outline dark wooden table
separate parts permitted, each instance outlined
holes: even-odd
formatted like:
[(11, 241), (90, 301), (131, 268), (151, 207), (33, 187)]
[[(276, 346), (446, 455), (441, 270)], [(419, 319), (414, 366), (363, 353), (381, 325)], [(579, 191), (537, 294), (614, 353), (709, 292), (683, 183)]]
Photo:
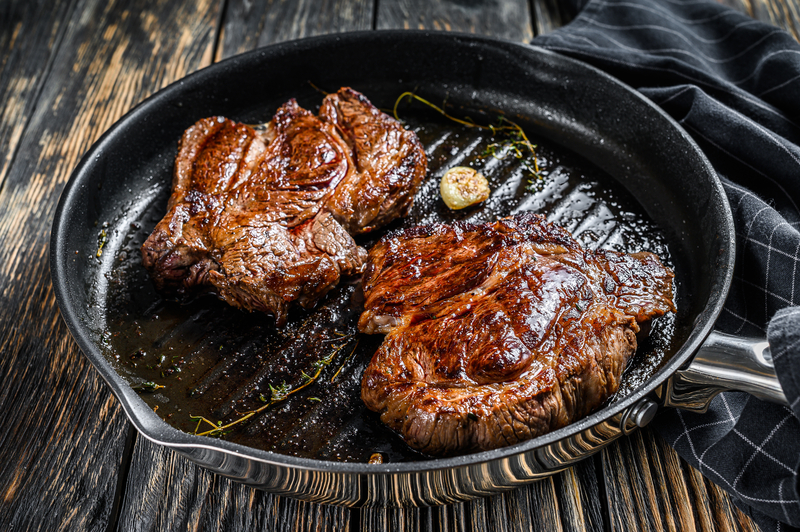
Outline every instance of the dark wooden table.
[[(0, 6), (0, 284), (0, 529), (6, 530), (428, 530), (756, 530), (756, 526), (733, 506), (726, 494), (685, 463), (652, 430), (640, 430), (570, 470), (524, 488), (490, 498), (445, 507), (397, 510), (371, 509), (353, 510), (305, 503), (253, 490), (215, 475), (137, 435), (107, 387), (81, 354), (67, 331), (55, 303), (48, 267), (48, 240), (56, 202), (72, 170), (94, 141), (131, 107), (169, 83), (211, 63), (263, 45), (318, 34), (367, 29), (412, 28), (473, 32), (526, 42), (569, 21), (567, 13), (553, 0), (194, 0), (3, 0)], [(800, 36), (800, 2), (796, 0), (728, 0), (734, 7)]]

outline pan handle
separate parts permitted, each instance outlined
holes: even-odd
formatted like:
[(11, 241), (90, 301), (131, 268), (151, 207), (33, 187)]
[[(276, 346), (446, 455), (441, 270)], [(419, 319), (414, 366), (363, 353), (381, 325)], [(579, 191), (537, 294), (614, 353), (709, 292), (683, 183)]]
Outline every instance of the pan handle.
[(765, 339), (747, 338), (712, 331), (687, 368), (678, 371), (669, 379), (664, 396), (664, 405), (701, 413), (706, 412), (710, 402), (721, 391), (743, 391), (764, 400), (788, 406), (788, 402), (778, 380), (769, 347)]

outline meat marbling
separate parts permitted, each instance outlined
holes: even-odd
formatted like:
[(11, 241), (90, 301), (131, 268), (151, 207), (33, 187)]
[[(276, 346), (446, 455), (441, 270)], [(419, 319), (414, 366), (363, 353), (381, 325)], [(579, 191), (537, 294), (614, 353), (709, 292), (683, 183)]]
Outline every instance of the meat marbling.
[(462, 223), (417, 227), (386, 236), (370, 250), (364, 277), (365, 308), (358, 325), (363, 333), (388, 333), (364, 373), (361, 398), (415, 449), (429, 454), (442, 455), (507, 446), (562, 427), (592, 412), (617, 390), (623, 370), (636, 349), (641, 324), (675, 309), (672, 299), (672, 274), (653, 253), (624, 254), (606, 250), (590, 251), (582, 248), (567, 231), (537, 215), (529, 213), (480, 225)]
[(356, 244), (351, 235), (369, 232), (406, 213), (425, 174), (428, 160), (416, 135), (373, 106), (363, 95), (347, 87), (325, 97), (317, 115), (298, 106), (293, 99), (282, 106), (265, 128), (255, 128), (220, 117), (202, 119), (187, 130), (180, 141), (167, 212), (142, 247), (143, 263), (159, 289), (181, 292), (198, 288), (212, 291), (233, 306), (270, 313), (282, 324), (293, 301), (309, 308), (345, 276), (362, 272), (367, 252)]

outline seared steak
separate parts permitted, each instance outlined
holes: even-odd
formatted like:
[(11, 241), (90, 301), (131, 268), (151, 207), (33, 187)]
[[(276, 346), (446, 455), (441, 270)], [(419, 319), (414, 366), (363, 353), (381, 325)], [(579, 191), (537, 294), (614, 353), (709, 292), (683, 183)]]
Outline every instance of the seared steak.
[(181, 292), (198, 287), (212, 291), (233, 306), (272, 313), (281, 325), (292, 301), (309, 308), (344, 276), (361, 273), (367, 252), (356, 244), (350, 234), (367, 233), (406, 213), (425, 174), (427, 163), (424, 151), (416, 136), (373, 106), (364, 96), (347, 87), (325, 97), (318, 116), (298, 106), (294, 100), (285, 103), (262, 130), (219, 117), (202, 119), (185, 132), (179, 144), (168, 211), (142, 247), (143, 262), (159, 289)]
[(672, 273), (650, 252), (630, 255), (604, 250), (583, 250), (566, 230), (530, 213), (480, 225), (460, 223), (412, 228), (384, 238), (370, 250), (364, 278), (365, 310), (359, 321), (360, 331), (388, 333), (365, 371), (362, 383), (362, 400), (413, 447), (425, 453), (441, 455), (510, 445), (552, 431), (592, 412), (617, 390), (624, 367), (636, 349), (639, 324), (673, 310)]

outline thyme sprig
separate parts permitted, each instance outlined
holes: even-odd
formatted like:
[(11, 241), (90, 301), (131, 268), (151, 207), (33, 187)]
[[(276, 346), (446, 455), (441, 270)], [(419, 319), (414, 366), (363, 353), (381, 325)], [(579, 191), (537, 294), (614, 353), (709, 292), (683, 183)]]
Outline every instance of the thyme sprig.
[[(240, 417), (228, 423), (223, 425), (222, 421), (215, 422), (203, 416), (194, 416), (190, 415), (190, 419), (198, 422), (193, 434), (203, 436), (219, 436), (229, 433), (231, 428), (245, 421), (266, 410), (272, 406), (285, 400), (289, 397), (317, 381), (324, 369), (332, 363), (335, 357), (349, 342), (345, 341), (343, 345), (333, 346), (333, 351), (324, 357), (315, 361), (312, 365), (311, 375), (302, 370), (299, 385), (294, 387), (284, 381), (279, 385), (275, 386), (269, 384), (269, 396), (260, 393), (258, 399), (265, 404), (256, 409), (241, 413)], [(353, 335), (344, 335), (336, 340), (349, 339)], [(343, 364), (347, 363), (355, 351), (355, 347)], [(200, 432), (202, 426), (212, 427), (210, 429)], [(335, 378), (341, 370), (340, 368), (333, 377)]]
[(107, 232), (104, 227), (98, 235), (98, 246), (96, 254), (96, 257), (99, 258), (103, 255), (103, 249), (108, 240), (108, 236)]
[[(522, 160), (522, 164), (533, 176), (537, 181), (542, 178), (540, 171), (536, 150), (537, 146), (531, 143), (521, 126), (501, 114), (498, 117), (497, 124), (482, 125), (476, 123), (470, 118), (460, 119), (446, 112), (446, 100), (440, 107), (421, 97), (412, 92), (407, 91), (401, 94), (397, 99), (394, 105), (393, 111), (395, 119), (400, 120), (397, 109), (401, 101), (405, 98), (418, 101), (433, 109), (446, 118), (464, 126), (490, 131), (493, 137), (503, 136), (502, 140), (493, 143), (488, 146), (484, 156), (490, 155), (501, 160), (504, 155), (498, 155), (498, 149), (508, 148), (507, 153), (512, 153), (515, 158)], [(533, 165), (525, 159), (528, 154), (533, 158)], [(533, 181), (529, 179), (529, 187), (533, 185)]]
[(268, 385), (270, 390), (270, 397), (266, 398), (263, 394), (258, 395), (260, 400), (265, 403), (271, 402), (276, 403), (284, 400), (291, 392), (291, 387), (284, 381), (280, 386), (274, 387), (270, 384)]
[(158, 384), (152, 381), (146, 381), (135, 385), (131, 386), (131, 388), (137, 391), (154, 391), (165, 388), (165, 385)]
[(347, 365), (354, 355), (359, 343), (358, 339), (355, 345), (350, 353), (331, 378), (330, 382), (333, 383), (338, 376), (346, 365)]

